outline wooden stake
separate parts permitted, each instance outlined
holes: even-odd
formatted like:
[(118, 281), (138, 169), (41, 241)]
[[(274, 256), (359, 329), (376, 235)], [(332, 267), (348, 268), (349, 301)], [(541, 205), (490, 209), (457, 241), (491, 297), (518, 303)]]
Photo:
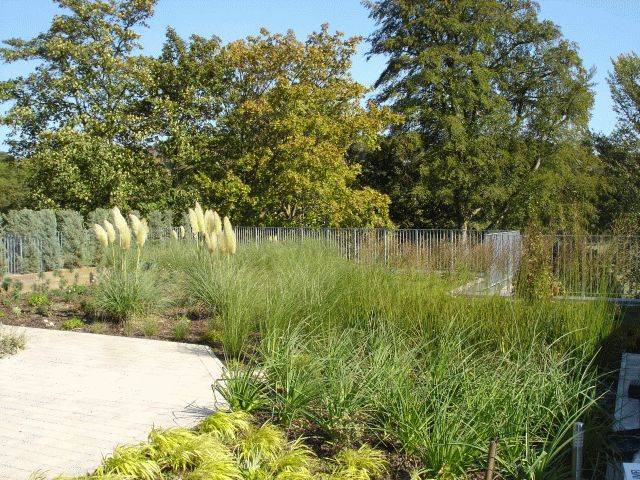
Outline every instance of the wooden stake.
[(487, 469), (485, 475), (485, 480), (492, 480), (493, 478), (496, 452), (497, 448), (497, 439), (493, 439), (490, 443), (488, 452)]

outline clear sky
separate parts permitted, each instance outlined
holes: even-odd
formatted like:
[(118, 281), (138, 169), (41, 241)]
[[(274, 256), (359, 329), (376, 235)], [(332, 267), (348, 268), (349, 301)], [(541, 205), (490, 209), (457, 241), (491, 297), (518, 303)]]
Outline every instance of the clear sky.
[[(161, 48), (167, 26), (172, 26), (184, 37), (194, 33), (204, 36), (217, 35), (226, 42), (257, 33), (263, 26), (274, 32), (283, 32), (291, 28), (300, 36), (304, 36), (326, 22), (334, 29), (349, 35), (367, 36), (375, 27), (359, 0), (159, 0), (150, 28), (141, 30), (145, 53), (157, 54)], [(616, 125), (606, 78), (611, 59), (621, 53), (632, 51), (640, 52), (640, 0), (538, 0), (541, 6), (540, 15), (558, 24), (567, 38), (577, 43), (586, 67), (596, 67), (595, 84), (596, 100), (592, 113), (591, 126), (593, 130), (608, 133)], [(48, 28), (53, 15), (60, 11), (51, 0), (0, 0), (0, 40), (14, 37), (29, 38)], [(374, 58), (368, 61), (364, 58), (369, 46), (363, 41), (354, 62), (352, 73), (355, 79), (368, 86), (374, 82), (384, 66), (384, 58)], [(17, 64), (0, 64), (0, 80), (28, 72), (33, 65), (24, 62)], [(0, 127), (0, 150), (8, 131)]]

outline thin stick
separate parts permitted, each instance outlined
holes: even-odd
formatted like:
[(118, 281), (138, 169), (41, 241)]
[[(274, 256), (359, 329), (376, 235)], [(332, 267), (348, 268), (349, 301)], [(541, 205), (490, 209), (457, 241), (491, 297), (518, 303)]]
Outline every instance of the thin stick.
[(497, 446), (497, 439), (493, 439), (490, 443), (488, 453), (487, 467), (485, 475), (485, 480), (493, 480), (495, 461)]

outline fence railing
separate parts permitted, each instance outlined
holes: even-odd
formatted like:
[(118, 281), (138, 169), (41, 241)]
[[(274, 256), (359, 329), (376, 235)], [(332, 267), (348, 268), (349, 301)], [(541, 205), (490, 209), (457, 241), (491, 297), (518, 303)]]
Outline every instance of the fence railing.
[[(640, 236), (584, 235), (549, 235), (532, 238), (522, 237), (518, 231), (485, 231), (446, 229), (391, 229), (248, 227), (240, 226), (235, 229), (239, 245), (254, 245), (269, 242), (296, 242), (310, 239), (325, 243), (339, 250), (347, 258), (362, 262), (376, 262), (399, 268), (409, 268), (426, 272), (466, 272), (475, 280), (474, 287), (476, 291), (510, 293), (520, 270), (527, 267), (532, 250), (542, 255), (550, 274), (559, 286), (559, 293), (578, 296), (605, 295), (615, 297), (640, 298)], [(70, 246), (60, 234), (54, 239), (46, 239), (8, 235), (0, 236), (0, 266), (4, 272), (15, 273), (39, 272), (76, 264), (91, 264), (97, 243), (88, 231), (82, 240)], [(150, 242), (161, 242), (169, 238), (171, 228), (151, 232)]]

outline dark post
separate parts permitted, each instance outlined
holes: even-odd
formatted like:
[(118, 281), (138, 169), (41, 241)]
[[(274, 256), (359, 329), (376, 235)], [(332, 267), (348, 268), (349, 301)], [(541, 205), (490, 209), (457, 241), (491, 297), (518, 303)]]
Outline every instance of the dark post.
[(492, 480), (493, 478), (495, 465), (495, 461), (497, 446), (497, 439), (493, 439), (490, 443), (488, 453), (487, 467), (485, 475), (485, 480)]

